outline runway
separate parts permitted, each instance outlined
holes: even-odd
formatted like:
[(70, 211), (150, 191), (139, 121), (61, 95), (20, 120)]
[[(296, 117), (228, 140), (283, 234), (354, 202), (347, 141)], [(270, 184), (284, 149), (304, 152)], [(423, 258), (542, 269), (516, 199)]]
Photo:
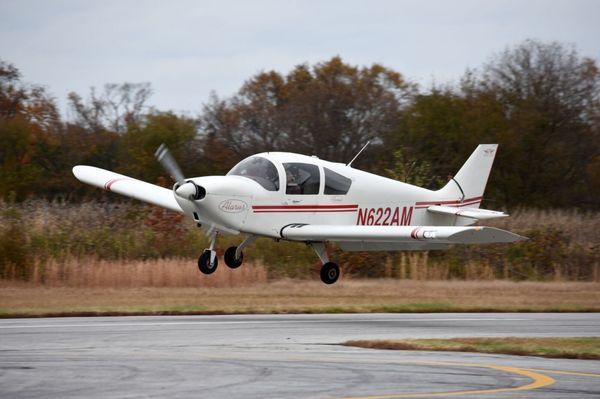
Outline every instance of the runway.
[(344, 347), (337, 344), (352, 339), (372, 339), (498, 336), (600, 336), (600, 313), (561, 314), (381, 314), (130, 317), (11, 319), (0, 320), (0, 398), (103, 398), (107, 397), (238, 398), (357, 398), (382, 399), (418, 397), (537, 398), (600, 398), (600, 361), (556, 359), (443, 352), (390, 351)]

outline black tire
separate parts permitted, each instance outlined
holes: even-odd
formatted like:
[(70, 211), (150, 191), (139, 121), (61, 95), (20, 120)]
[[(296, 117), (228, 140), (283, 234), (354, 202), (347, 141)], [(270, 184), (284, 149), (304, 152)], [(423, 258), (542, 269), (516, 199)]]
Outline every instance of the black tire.
[(322, 282), (329, 285), (335, 283), (338, 279), (340, 275), (340, 271), (339, 267), (336, 263), (332, 262), (328, 262), (323, 265), (320, 272), (320, 275)]
[(243, 253), (240, 253), (240, 258), (238, 259), (235, 258), (235, 253), (237, 249), (236, 245), (228, 248), (225, 252), (224, 257), (225, 262), (228, 267), (232, 269), (235, 269), (242, 265), (243, 261)]
[(217, 269), (218, 263), (218, 259), (219, 258), (215, 257), (214, 262), (214, 264), (210, 265), (211, 251), (209, 250), (205, 250), (199, 258), (198, 261), (198, 267), (200, 271), (204, 274), (211, 274)]

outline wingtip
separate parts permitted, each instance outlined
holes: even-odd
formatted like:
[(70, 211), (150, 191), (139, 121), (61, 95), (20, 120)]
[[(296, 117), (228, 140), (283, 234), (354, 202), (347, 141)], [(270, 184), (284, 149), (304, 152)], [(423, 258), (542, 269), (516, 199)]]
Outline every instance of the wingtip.
[(525, 241), (529, 240), (529, 238), (512, 232), (507, 231), (510, 235), (511, 240), (507, 242), (518, 242)]
[(80, 181), (84, 181), (86, 177), (92, 175), (96, 170), (97, 172), (98, 168), (92, 166), (84, 165), (77, 165), (72, 168), (72, 172), (75, 177)]
[(84, 165), (77, 165), (72, 168), (72, 172), (75, 177), (79, 179), (79, 178), (83, 172), (84, 168)]

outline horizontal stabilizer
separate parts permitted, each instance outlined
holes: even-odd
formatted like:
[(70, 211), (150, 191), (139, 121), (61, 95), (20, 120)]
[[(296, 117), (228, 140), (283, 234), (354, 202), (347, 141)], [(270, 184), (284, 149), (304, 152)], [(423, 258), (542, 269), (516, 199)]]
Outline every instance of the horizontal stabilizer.
[(376, 226), (350, 225), (311, 225), (293, 224), (281, 228), (281, 238), (299, 241), (370, 242), (396, 242), (454, 244), (474, 244), (507, 243), (519, 241), (527, 238), (511, 232), (491, 227), (475, 226)]
[(184, 213), (175, 199), (172, 190), (119, 174), (99, 168), (90, 166), (78, 165), (73, 168), (73, 173), (77, 179), (85, 183), (110, 191), (169, 209), (177, 212)]
[(510, 215), (501, 212), (476, 208), (463, 208), (446, 206), (436, 205), (427, 208), (427, 211), (434, 213), (440, 214), (460, 216), (480, 220), (506, 217)]

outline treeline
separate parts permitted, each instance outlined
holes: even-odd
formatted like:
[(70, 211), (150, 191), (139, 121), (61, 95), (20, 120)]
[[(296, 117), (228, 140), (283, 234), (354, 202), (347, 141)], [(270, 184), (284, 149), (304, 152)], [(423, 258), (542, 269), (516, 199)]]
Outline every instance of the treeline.
[(235, 95), (225, 99), (213, 94), (195, 117), (147, 107), (152, 91), (149, 84), (109, 84), (84, 96), (72, 92), (68, 98), (68, 119), (60, 115), (55, 99), (41, 86), (26, 83), (15, 65), (0, 60), (0, 197), (18, 201), (39, 198), (79, 201), (106, 195), (76, 182), (70, 171), (74, 164), (94, 165), (163, 185), (172, 184), (153, 157), (154, 150), (164, 141), (171, 149), (188, 177), (224, 173), (243, 157), (262, 151), (294, 151), (346, 163), (369, 139), (373, 144), (355, 163), (356, 167), (435, 188), (456, 172), (477, 144), (496, 142), (501, 145), (486, 195), (489, 208), (525, 206), (542, 208), (561, 207), (600, 209), (600, 71), (595, 60), (583, 57), (572, 46), (528, 40), (495, 56), (477, 70), (467, 71), (458, 82), (420, 88), (398, 72), (377, 64), (365, 67), (351, 66), (338, 57), (313, 65), (300, 64), (285, 75), (274, 71), (261, 72), (249, 78)]

